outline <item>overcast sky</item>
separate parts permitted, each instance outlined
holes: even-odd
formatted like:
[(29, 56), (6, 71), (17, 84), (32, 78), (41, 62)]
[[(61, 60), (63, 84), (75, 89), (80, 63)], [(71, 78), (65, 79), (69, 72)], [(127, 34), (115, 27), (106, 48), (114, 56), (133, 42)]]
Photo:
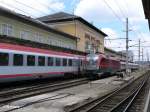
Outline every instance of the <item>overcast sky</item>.
[[(129, 17), (129, 27), (131, 31), (129, 33), (129, 38), (130, 40), (129, 45), (137, 44), (139, 39), (141, 39), (142, 43), (144, 41), (146, 42), (141, 45), (148, 46), (150, 43), (150, 36), (147, 19), (146, 21), (145, 18), (144, 14), (141, 0), (0, 0), (0, 5), (15, 11), (26, 15), (31, 16), (34, 18), (54, 13), (61, 11), (63, 11), (77, 15), (82, 17), (103, 31), (109, 36), (106, 38), (105, 42), (105, 46), (118, 51), (121, 50), (125, 50), (125, 40), (106, 40), (108, 39), (123, 38), (125, 38), (125, 18)], [(136, 60), (137, 58), (138, 52), (138, 48), (136, 47), (130, 47), (130, 50), (133, 50)], [(149, 53), (150, 55), (150, 48), (148, 47), (144, 47), (144, 54), (146, 59), (146, 54)]]

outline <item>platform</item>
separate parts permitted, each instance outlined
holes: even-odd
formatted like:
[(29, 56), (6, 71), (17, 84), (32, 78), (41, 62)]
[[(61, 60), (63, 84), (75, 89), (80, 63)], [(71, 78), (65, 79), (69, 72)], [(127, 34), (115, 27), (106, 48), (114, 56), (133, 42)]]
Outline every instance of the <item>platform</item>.
[(140, 72), (132, 73), (130, 77), (126, 77), (122, 79), (117, 80), (119, 79), (116, 76), (98, 80), (90, 82), (87, 84), (85, 84), (69, 88), (53, 92), (45, 94), (32, 97), (16, 101), (13, 102), (8, 105), (3, 106), (0, 108), (0, 112), (3, 112), (12, 109), (18, 109), (11, 112), (26, 112), (30, 111), (35, 112), (64, 112), (64, 108), (82, 104), (84, 102), (88, 100), (90, 100), (99, 96), (103, 96), (118, 88), (122, 85), (137, 78), (142, 74), (145, 72), (143, 71)]

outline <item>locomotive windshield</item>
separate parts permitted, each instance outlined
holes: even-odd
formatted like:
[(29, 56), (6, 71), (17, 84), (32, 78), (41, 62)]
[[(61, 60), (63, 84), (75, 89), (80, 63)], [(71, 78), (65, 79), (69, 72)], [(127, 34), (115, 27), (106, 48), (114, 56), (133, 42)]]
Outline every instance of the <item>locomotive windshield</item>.
[(88, 66), (89, 65), (95, 65), (98, 59), (98, 56), (93, 54), (89, 54), (87, 57)]

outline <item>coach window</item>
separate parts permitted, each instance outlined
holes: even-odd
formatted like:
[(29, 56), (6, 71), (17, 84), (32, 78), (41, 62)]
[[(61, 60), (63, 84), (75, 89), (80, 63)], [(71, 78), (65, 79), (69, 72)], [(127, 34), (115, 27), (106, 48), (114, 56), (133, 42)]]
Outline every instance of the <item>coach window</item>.
[(60, 66), (61, 64), (61, 59), (60, 58), (56, 58), (56, 66)]
[(0, 66), (8, 66), (9, 60), (9, 54), (7, 53), (0, 53)]
[(67, 59), (63, 58), (63, 66), (67, 66)]
[(48, 66), (53, 66), (54, 64), (54, 58), (52, 57), (48, 57)]
[(73, 61), (72, 64), (72, 66), (77, 66), (77, 60), (75, 59), (71, 60)]
[(83, 66), (83, 62), (84, 61), (80, 60), (80, 66)]
[(27, 58), (27, 66), (35, 66), (35, 56), (31, 55), (28, 55)]
[(69, 59), (69, 66), (72, 66), (72, 59)]
[(19, 54), (14, 54), (13, 61), (13, 65), (16, 66), (23, 66), (23, 55)]
[(39, 56), (38, 59), (38, 65), (41, 66), (45, 66), (45, 57), (43, 56)]

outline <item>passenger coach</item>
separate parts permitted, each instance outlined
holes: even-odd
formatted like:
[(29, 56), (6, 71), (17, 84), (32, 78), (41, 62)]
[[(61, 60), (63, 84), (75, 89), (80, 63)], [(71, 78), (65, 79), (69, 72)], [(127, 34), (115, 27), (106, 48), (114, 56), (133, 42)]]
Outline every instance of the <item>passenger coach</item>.
[(80, 73), (83, 73), (85, 68), (84, 64), (85, 62), (85, 56), (72, 54), (70, 53), (58, 52), (50, 50), (41, 49), (37, 48), (28, 47), (17, 45), (8, 44), (4, 43), (0, 43), (0, 82), (18, 81), (31, 79), (40, 78), (53, 77), (57, 77), (69, 75), (76, 75)]

